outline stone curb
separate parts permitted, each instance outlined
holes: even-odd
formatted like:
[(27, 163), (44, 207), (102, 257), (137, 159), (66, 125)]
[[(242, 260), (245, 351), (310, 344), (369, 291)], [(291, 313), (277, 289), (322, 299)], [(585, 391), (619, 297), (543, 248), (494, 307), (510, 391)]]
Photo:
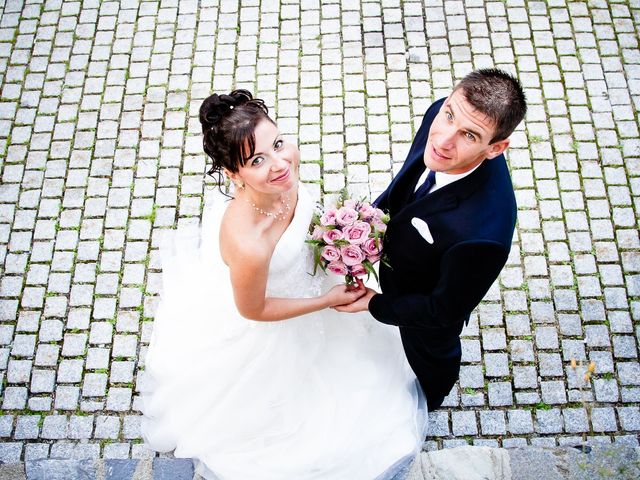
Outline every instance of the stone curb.
[[(640, 478), (640, 449), (627, 446), (595, 446), (586, 453), (571, 447), (546, 448), (530, 447), (509, 449), (474, 446), (465, 446), (454, 448), (422, 453), (412, 464), (406, 480), (625, 480), (635, 480)], [(10, 464), (0, 464), (0, 480), (197, 480), (202, 478), (195, 473), (192, 461), (188, 459), (154, 458), (141, 460), (130, 459), (67, 460), (61, 459), (46, 459)]]
[(43, 459), (20, 463), (0, 465), (0, 480), (195, 480), (193, 461), (189, 459), (154, 458), (156, 459), (105, 459), (89, 460)]
[(637, 480), (640, 476), (640, 448), (624, 446), (591, 446), (585, 454), (579, 449), (571, 447), (544, 448), (538, 447), (527, 447), (508, 449), (473, 446), (465, 446), (456, 448), (422, 453), (413, 463), (406, 480), (590, 480)]

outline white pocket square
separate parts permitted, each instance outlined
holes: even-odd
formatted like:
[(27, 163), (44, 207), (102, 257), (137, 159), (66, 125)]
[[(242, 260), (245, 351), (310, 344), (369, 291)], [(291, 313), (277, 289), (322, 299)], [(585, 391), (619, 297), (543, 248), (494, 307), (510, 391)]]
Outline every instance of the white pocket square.
[(415, 217), (411, 219), (411, 223), (418, 232), (429, 244), (433, 244), (434, 240), (429, 228), (428, 224), (423, 220), (419, 218)]

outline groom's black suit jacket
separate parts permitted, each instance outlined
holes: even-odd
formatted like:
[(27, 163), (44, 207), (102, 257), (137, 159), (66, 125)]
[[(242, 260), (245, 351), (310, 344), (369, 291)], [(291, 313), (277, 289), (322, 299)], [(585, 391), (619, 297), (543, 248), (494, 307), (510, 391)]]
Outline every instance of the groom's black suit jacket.
[[(430, 127), (445, 99), (441, 98), (427, 110), (402, 169), (375, 203), (389, 212), (390, 218), (384, 242), (384, 251), (391, 266), (380, 265), (380, 280), (382, 292), (370, 299), (369, 310), (378, 321), (399, 326), (407, 358), (427, 394), (428, 401), (431, 392), (445, 391), (441, 396), (446, 396), (458, 377), (460, 349), (459, 335), (472, 310), (477, 306), (499, 274), (508, 257), (516, 220), (516, 200), (504, 155), (485, 161), (472, 173), (413, 202), (409, 199), (425, 167), (423, 157)], [(449, 379), (434, 376), (433, 369), (449, 368), (443, 361), (457, 362), (453, 373), (444, 376)], [(427, 224), (433, 243), (428, 241), (415, 226), (422, 220)]]

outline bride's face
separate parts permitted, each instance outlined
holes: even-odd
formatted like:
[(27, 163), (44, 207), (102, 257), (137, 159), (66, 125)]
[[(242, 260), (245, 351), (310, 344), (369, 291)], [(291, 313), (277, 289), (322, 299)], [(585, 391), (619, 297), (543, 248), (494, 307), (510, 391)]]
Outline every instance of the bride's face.
[(280, 193), (294, 187), (298, 181), (298, 168), (300, 157), (300, 152), (296, 145), (287, 142), (274, 124), (267, 120), (262, 120), (255, 128), (255, 154), (247, 160), (244, 166), (240, 166), (236, 174), (245, 185), (264, 193)]

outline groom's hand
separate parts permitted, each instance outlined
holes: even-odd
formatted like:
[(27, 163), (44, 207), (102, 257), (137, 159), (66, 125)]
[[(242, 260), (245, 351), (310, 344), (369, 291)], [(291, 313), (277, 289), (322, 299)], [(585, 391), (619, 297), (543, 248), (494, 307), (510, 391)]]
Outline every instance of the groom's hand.
[[(378, 293), (376, 291), (366, 287), (366, 293), (358, 299), (350, 304), (346, 304), (333, 307), (336, 311), (347, 313), (354, 313), (362, 311), (367, 311), (369, 302), (372, 297)], [(365, 288), (363, 282), (357, 277), (358, 288)]]

